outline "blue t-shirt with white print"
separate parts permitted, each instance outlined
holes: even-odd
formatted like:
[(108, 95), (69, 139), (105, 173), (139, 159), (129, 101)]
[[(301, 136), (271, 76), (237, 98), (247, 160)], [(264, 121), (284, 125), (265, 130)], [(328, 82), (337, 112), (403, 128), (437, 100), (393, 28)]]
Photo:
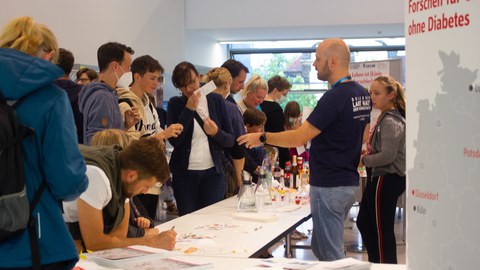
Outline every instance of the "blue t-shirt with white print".
[(319, 135), (312, 139), (310, 151), (310, 184), (319, 187), (358, 186), (359, 182), (359, 175), (357, 171), (361, 152), (363, 132), (365, 128), (370, 121), (371, 101), (369, 94), (364, 87), (353, 81), (341, 83), (325, 93), (318, 102), (315, 108), (307, 120), (311, 124), (321, 131)]

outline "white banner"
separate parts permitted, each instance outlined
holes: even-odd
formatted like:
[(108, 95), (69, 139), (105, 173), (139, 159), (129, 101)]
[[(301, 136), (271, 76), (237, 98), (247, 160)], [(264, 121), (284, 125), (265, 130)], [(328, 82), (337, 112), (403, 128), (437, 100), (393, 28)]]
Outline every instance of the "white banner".
[(374, 79), (380, 76), (385, 75), (390, 75), (390, 61), (373, 61), (371, 62), (360, 62), (350, 64), (350, 71), (352, 79), (363, 86), (368, 89)]
[(480, 237), (478, 220), (480, 201), (480, 45), (480, 0), (406, 0), (405, 5), (406, 66), (406, 80), (408, 84), (407, 102), (407, 264), (409, 269), (417, 270), (436, 269), (477, 269), (477, 259), (480, 255)]

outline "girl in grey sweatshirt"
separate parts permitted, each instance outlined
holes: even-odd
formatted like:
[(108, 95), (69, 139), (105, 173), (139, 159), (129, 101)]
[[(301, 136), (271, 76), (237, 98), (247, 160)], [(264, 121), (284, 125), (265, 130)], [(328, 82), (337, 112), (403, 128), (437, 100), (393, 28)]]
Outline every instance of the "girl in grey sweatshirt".
[(405, 135), (405, 102), (404, 91), (401, 85), (391, 77), (382, 76), (375, 79), (370, 88), (370, 92), (373, 108), (381, 110), (381, 114), (371, 133), (366, 154), (360, 159), (368, 169), (367, 183), (363, 194), (357, 221), (358, 227), (367, 250), (370, 262), (379, 263), (397, 263), (396, 250), (396, 241), (394, 231), (394, 221), (397, 199), (405, 190), (406, 181), (405, 172), (406, 168), (405, 159), (406, 154)]

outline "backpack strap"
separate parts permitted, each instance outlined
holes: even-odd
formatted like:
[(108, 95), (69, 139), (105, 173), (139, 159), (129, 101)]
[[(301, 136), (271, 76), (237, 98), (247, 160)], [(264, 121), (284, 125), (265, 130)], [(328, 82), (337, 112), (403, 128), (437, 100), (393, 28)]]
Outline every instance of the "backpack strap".
[(32, 266), (34, 270), (41, 270), (40, 252), (37, 235), (36, 228), (36, 219), (33, 215), (33, 211), (35, 207), (38, 203), (43, 192), (46, 186), (46, 181), (44, 180), (41, 184), (39, 188), (36, 192), (33, 199), (30, 203), (30, 214), (28, 223), (28, 227), (30, 242), (32, 261)]
[(134, 106), (132, 102), (129, 98), (120, 98), (122, 99), (118, 99), (118, 104), (125, 102), (126, 103), (131, 107), (132, 107)]

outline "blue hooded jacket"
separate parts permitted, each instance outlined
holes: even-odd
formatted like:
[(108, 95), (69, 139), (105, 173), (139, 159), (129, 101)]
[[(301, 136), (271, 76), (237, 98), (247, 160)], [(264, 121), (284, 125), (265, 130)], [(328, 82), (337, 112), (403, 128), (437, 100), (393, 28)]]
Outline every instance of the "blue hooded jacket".
[(116, 91), (103, 82), (93, 82), (83, 87), (79, 95), (79, 109), (83, 116), (83, 133), (84, 137), (83, 141), (85, 145), (90, 145), (91, 137), (97, 132), (102, 130), (111, 128), (124, 130), (124, 123), (118, 102), (118, 97)]
[[(40, 256), (42, 265), (64, 261), (70, 261), (72, 268), (78, 259), (78, 255), (72, 239), (64, 222), (60, 205), (61, 200), (72, 200), (78, 197), (88, 187), (88, 181), (85, 174), (86, 168), (84, 160), (79, 151), (72, 111), (67, 95), (61, 88), (55, 86), (53, 82), (63, 74), (62, 70), (49, 62), (23, 53), (17, 50), (0, 48), (0, 91), (6, 100), (17, 100), (27, 94), (31, 93), (16, 109), (18, 117), (20, 123), (33, 129), (35, 135), (30, 139), (23, 140), (24, 170), (28, 197), (31, 201), (34, 194), (38, 189), (43, 179), (48, 183), (39, 202), (32, 213), (37, 219), (37, 235), (39, 239)], [(0, 242), (0, 268), (21, 267), (28, 267), (32, 265), (28, 229), (19, 235)]]

